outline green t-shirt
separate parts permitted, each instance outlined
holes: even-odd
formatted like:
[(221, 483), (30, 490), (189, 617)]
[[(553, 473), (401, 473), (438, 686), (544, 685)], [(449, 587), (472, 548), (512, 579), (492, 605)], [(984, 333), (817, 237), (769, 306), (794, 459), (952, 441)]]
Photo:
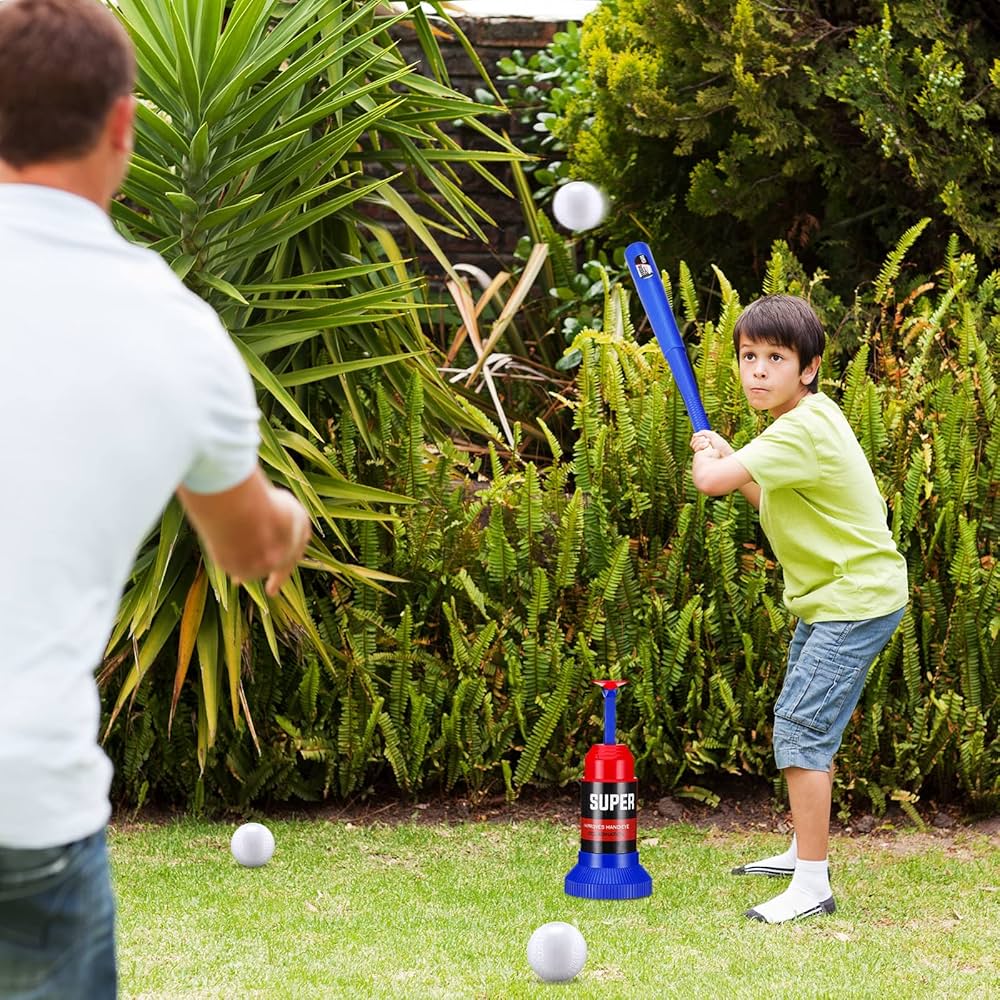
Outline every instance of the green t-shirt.
[(909, 595), (905, 561), (897, 550), (886, 522), (887, 509), (865, 455), (839, 406), (823, 393), (809, 394), (734, 455), (761, 488), (759, 518), (784, 575), (784, 604), (795, 615), (810, 624), (817, 621), (870, 619), (888, 614), (906, 605)]

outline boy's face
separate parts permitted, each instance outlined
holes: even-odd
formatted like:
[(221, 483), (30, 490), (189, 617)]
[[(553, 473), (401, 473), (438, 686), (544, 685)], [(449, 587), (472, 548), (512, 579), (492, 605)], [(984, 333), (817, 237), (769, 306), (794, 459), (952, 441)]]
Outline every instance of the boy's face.
[(741, 334), (739, 348), (740, 377), (745, 394), (752, 408), (769, 411), (774, 418), (791, 410), (809, 391), (809, 386), (817, 374), (820, 358), (814, 358), (807, 368), (800, 372), (800, 360), (798, 352), (793, 348), (770, 344), (765, 340), (755, 341)]

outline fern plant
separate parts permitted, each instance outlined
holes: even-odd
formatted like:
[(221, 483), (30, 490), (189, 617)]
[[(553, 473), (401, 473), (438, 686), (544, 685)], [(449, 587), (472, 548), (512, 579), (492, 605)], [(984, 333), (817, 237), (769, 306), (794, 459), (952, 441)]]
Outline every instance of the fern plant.
[[(405, 482), (420, 502), (390, 507), (395, 520), (356, 522), (347, 527), (349, 541), (372, 571), (397, 579), (380, 591), (347, 579), (306, 593), (317, 630), (341, 658), (308, 660), (308, 679), (255, 671), (247, 692), (267, 708), (258, 732), (268, 751), (255, 758), (250, 736), (227, 722), (205, 769), (205, 800), (230, 801), (252, 789), (255, 796), (340, 797), (381, 790), (516, 794), (528, 784), (563, 785), (579, 776), (584, 755), (600, 732), (600, 704), (590, 679), (627, 677), (617, 716), (649, 795), (658, 787), (699, 796), (720, 772), (776, 778), (770, 746), (773, 705), (782, 682), (792, 623), (781, 602), (781, 578), (753, 510), (739, 494), (708, 500), (690, 483), (689, 423), (662, 355), (631, 326), (626, 289), (609, 285), (603, 327), (577, 336), (580, 365), (572, 390), (562, 395), (574, 434), (571, 451), (539, 424), (551, 453), (544, 461), (516, 430), (514, 451), (463, 452), (447, 437), (430, 442), (418, 416), (422, 398), (415, 381), (400, 392), (401, 410), (380, 401), (381, 381), (370, 372), (358, 389), (386, 460), (372, 465), (349, 434), (337, 441), (330, 458), (341, 472), (390, 493)], [(806, 276), (786, 245), (772, 247), (765, 288), (809, 297), (826, 316), (834, 339), (847, 327), (863, 346), (842, 365), (835, 350), (824, 364), (821, 387), (841, 404), (870, 460), (888, 506), (890, 527), (908, 566), (912, 600), (897, 632), (876, 662), (838, 758), (837, 795), (842, 807), (915, 809), (920, 796), (959, 795), (983, 807), (1000, 800), (1000, 489), (1000, 421), (996, 399), (1000, 344), (1000, 273), (979, 278), (973, 260), (955, 248), (934, 276), (912, 276), (902, 264), (913, 234), (905, 234), (881, 274), (845, 313), (822, 293), (822, 275)], [(720, 277), (721, 303), (710, 308), (681, 267), (672, 290), (696, 351), (694, 362), (712, 425), (738, 448), (762, 427), (742, 398), (731, 334), (742, 298)], [(161, 760), (148, 735), (140, 738), (128, 772), (132, 796), (172, 794), (199, 772), (195, 761)], [(145, 704), (154, 730), (165, 723), (165, 709)]]

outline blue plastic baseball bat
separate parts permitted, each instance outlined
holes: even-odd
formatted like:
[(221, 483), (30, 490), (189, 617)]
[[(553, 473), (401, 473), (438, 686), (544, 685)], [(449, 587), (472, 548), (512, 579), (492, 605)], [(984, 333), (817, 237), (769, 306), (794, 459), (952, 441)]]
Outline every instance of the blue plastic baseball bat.
[(625, 257), (640, 299), (662, 352), (668, 363), (684, 402), (694, 431), (710, 430), (709, 424), (686, 349), (681, 337), (657, 267), (648, 245), (643, 242), (635, 242), (626, 247)]

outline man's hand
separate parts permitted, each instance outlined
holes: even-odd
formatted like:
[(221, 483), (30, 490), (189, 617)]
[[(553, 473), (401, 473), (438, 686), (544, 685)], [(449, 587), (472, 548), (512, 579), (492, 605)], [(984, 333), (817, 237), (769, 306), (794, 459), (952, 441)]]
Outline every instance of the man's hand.
[(276, 596), (303, 556), (312, 534), (311, 522), (306, 511), (296, 498), (288, 491), (275, 489), (271, 497), (272, 503), (284, 509), (289, 529), (287, 555), (281, 565), (270, 572), (265, 583), (265, 592), (272, 597)]
[(273, 486), (258, 466), (245, 481), (228, 490), (212, 494), (196, 494), (183, 487), (178, 488), (178, 497), (213, 561), (237, 581), (265, 578), (266, 593), (275, 597), (304, 553), (311, 536), (309, 515), (292, 493)]

